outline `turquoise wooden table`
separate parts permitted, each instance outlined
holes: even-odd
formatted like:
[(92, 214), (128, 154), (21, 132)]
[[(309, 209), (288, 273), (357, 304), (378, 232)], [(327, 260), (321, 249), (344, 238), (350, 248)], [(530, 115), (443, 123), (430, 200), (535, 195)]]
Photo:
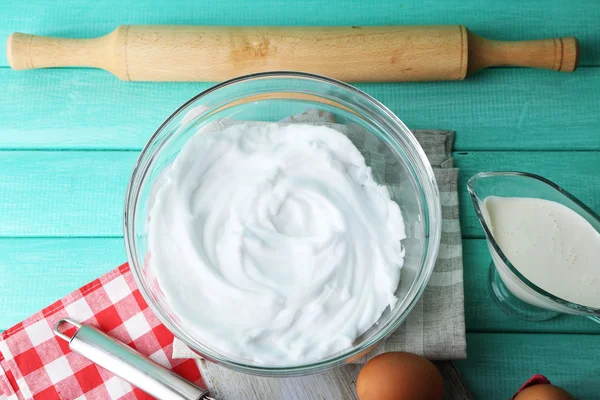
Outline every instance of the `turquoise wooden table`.
[(36, 0), (27, 2), (2, 2), (0, 34), (0, 329), (5, 329), (126, 260), (122, 236), (122, 208), (126, 184), (139, 150), (165, 117), (186, 100), (211, 85), (202, 83), (123, 83), (102, 70), (73, 69), (15, 72), (8, 68), (4, 54), (5, 38), (13, 31), (72, 37), (90, 37), (105, 34), (120, 24), (151, 23), (245, 25), (373, 25), (396, 24), (463, 24), (487, 38), (514, 40), (576, 35), (582, 42), (581, 68), (572, 74), (512, 68), (488, 70), (462, 82), (375, 84), (356, 85), (389, 106), (409, 127), (451, 129), (457, 132), (454, 158), (461, 169), (460, 194), (464, 252), (468, 359), (456, 363), (477, 399), (506, 399), (530, 376), (539, 371), (583, 400), (600, 398), (600, 325), (580, 317), (560, 317), (545, 323), (526, 322), (504, 314), (487, 290), (489, 254), (465, 188), (467, 178), (482, 170), (515, 169), (538, 173), (558, 183), (600, 212), (600, 2), (593, 0), (569, 2), (549, 0), (543, 2), (456, 0), (373, 1), (321, 0), (137, 1), (130, 4), (121, 0), (67, 2)]

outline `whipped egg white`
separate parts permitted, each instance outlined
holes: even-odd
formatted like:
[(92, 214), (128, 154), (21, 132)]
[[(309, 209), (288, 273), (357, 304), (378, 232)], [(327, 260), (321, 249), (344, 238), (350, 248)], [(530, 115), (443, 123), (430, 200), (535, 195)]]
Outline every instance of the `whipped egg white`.
[(263, 365), (295, 365), (318, 360), (348, 347), (377, 321), (387, 307), (393, 308), (405, 255), (401, 241), (406, 237), (403, 218), (398, 204), (391, 199), (388, 188), (375, 182), (362, 154), (345, 135), (329, 127), (304, 124), (257, 124), (239, 123), (216, 131), (196, 134), (183, 147), (156, 185), (147, 223), (149, 264), (159, 286), (176, 317), (191, 336), (211, 349)]

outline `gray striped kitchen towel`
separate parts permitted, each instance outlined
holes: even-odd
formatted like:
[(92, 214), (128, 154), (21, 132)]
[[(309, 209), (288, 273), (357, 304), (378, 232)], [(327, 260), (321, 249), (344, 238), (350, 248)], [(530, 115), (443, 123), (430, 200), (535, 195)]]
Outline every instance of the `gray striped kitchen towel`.
[[(397, 351), (406, 351), (422, 355), (430, 359), (439, 360), (466, 359), (466, 341), (464, 315), (463, 266), (461, 231), (459, 219), (459, 209), (457, 188), (458, 168), (454, 168), (451, 152), (454, 139), (454, 132), (438, 130), (415, 130), (414, 134), (424, 150), (434, 170), (441, 198), (442, 212), (442, 230), (439, 254), (430, 280), (421, 298), (402, 325), (379, 346), (357, 362), (363, 363), (381, 353)], [(401, 189), (389, 174), (384, 174), (384, 182), (392, 191)], [(375, 168), (383, 170), (384, 166), (377, 167), (371, 165), (375, 175)], [(354, 143), (360, 147), (360, 140), (353, 139)]]
[[(451, 153), (455, 132), (438, 130), (417, 130), (412, 132), (423, 148), (434, 170), (440, 193), (442, 209), (442, 230), (439, 254), (432, 276), (421, 298), (402, 325), (380, 345), (366, 356), (355, 362), (362, 363), (381, 353), (396, 351), (405, 351), (423, 355), (429, 359), (438, 360), (462, 359), (466, 357), (466, 342), (464, 314), (463, 267), (462, 246), (457, 187), (458, 169), (454, 168)], [(316, 123), (328, 125), (345, 133), (362, 152), (377, 181), (388, 186), (393, 195), (394, 190), (402, 190), (401, 178), (394, 175), (390, 168), (386, 169), (386, 158), (380, 141), (362, 130), (342, 125), (336, 124), (331, 114), (315, 110), (288, 118), (283, 123)], [(198, 358), (197, 354), (193, 352), (182, 342), (175, 338), (173, 349), (173, 358)], [(221, 123), (221, 127), (228, 125)]]

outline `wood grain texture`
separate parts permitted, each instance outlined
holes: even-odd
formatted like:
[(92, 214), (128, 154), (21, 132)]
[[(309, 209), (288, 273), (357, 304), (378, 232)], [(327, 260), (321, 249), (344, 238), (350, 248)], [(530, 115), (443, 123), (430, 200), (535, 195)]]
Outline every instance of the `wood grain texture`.
[[(484, 65), (478, 61), (478, 53), (468, 52), (466, 28), (458, 25), (371, 27), (346, 26), (342, 27), (242, 27), (195, 25), (121, 25), (107, 35), (91, 39), (62, 38), (16, 33), (8, 37), (7, 48), (9, 64), (15, 70), (40, 68), (85, 66), (104, 69), (125, 81), (222, 81), (257, 72), (293, 70), (314, 73), (349, 82), (376, 82), (456, 80), (465, 79), (469, 55), (473, 55), (475, 65)], [(553, 63), (557, 53), (554, 44), (563, 42), (556, 39), (533, 41), (532, 49), (512, 54), (513, 62), (519, 65), (533, 53), (538, 55), (527, 64), (558, 70), (555, 66), (574, 64), (576, 57), (573, 52), (559, 52), (561, 63)], [(483, 56), (492, 49), (497, 49), (493, 54), (503, 54), (502, 49), (488, 41), (487, 48), (482, 42), (480, 52)], [(511, 46), (510, 42), (505, 42), (504, 48)]]
[[(411, 128), (430, 128), (451, 129), (457, 132), (455, 150), (600, 150), (599, 130), (600, 118), (600, 68), (582, 68), (572, 74), (561, 74), (550, 71), (538, 71), (523, 69), (495, 69), (484, 71), (462, 82), (375, 84), (356, 85), (384, 103)], [(56, 70), (16, 72), (0, 67), (0, 121), (0, 149), (140, 149), (165, 119), (188, 99), (211, 86), (205, 83), (160, 83), (120, 82), (102, 70)]]
[(121, 236), (124, 196), (130, 173), (137, 158), (137, 152), (14, 152), (0, 152), (0, 236)]
[(77, 238), (50, 238), (48, 239), (0, 239), (0, 331), (5, 330), (103, 274), (117, 267), (126, 261), (126, 257), (122, 238), (109, 239)]
[[(510, 398), (526, 380), (536, 373), (541, 373), (547, 376), (551, 382), (564, 388), (581, 400), (595, 400), (600, 389), (600, 367), (597, 361), (597, 337), (584, 335), (530, 334), (483, 334), (471, 333), (466, 336), (470, 354), (468, 361), (455, 361), (457, 367), (475, 399), (493, 400)], [(214, 395), (223, 400), (264, 398), (289, 400), (296, 399), (316, 400), (343, 399), (356, 399), (353, 389), (360, 368), (355, 365), (345, 366), (322, 374), (297, 378), (278, 379), (257, 377), (239, 374), (209, 363), (202, 363), (200, 369)]]
[(0, 65), (7, 65), (5, 55), (5, 38), (14, 31), (69, 37), (94, 37), (106, 34), (121, 24), (260, 25), (371, 25), (464, 24), (475, 33), (491, 39), (508, 40), (542, 39), (561, 36), (578, 36), (582, 41), (582, 65), (597, 66), (600, 62), (600, 50), (597, 45), (600, 40), (597, 23), (600, 18), (600, 9), (596, 0), (583, 0), (568, 6), (558, 0), (547, 0), (542, 5), (536, 2), (523, 3), (518, 1), (482, 3), (476, 0), (421, 1), (378, 0), (367, 2), (356, 0), (341, 0), (326, 2), (315, 0), (298, 0), (286, 1), (284, 5), (278, 0), (237, 0), (234, 6), (229, 2), (175, 0), (167, 2), (141, 1), (125, 5), (119, 0), (110, 0), (100, 3), (89, 0), (76, 2), (36, 0), (25, 3), (9, 2), (2, 7), (5, 17), (0, 28)]
[(529, 172), (540, 175), (554, 182), (565, 189), (578, 198), (594, 211), (600, 213), (600, 156), (600, 151), (592, 152), (482, 152), (454, 153), (455, 164), (460, 170), (458, 183), (461, 224), (463, 237), (483, 237), (483, 233), (466, 189), (467, 180), (478, 172), (500, 170), (508, 171), (512, 170)]
[(580, 48), (576, 37), (566, 37), (524, 41), (498, 41), (486, 39), (474, 34), (462, 25), (301, 27), (264, 26), (248, 27), (197, 25), (121, 25), (108, 34), (90, 39), (79, 39), (16, 33), (9, 35), (6, 45), (8, 61), (13, 70), (23, 70), (60, 67), (87, 67), (104, 69), (124, 81), (208, 82), (222, 81), (253, 73), (292, 70), (322, 75), (348, 82), (396, 82), (461, 80), (481, 69), (502, 66), (515, 66), (572, 72), (578, 67)]
[(556, 71), (571, 72), (577, 68), (580, 55), (580, 48), (578, 40), (574, 37), (566, 37), (529, 41), (498, 41), (490, 40), (468, 32), (468, 51), (469, 55), (468, 70), (469, 75), (483, 68), (503, 66), (514, 66), (551, 69)]
[(509, 399), (520, 386), (535, 373), (545, 374), (551, 382), (564, 388), (578, 400), (596, 400), (600, 391), (600, 366), (598, 352), (598, 335), (523, 334), (480, 334), (472, 333), (467, 335), (467, 340), (469, 356), (468, 360), (455, 362), (476, 399), (497, 400)]
[[(23, 238), (21, 239), (0, 239), (0, 331), (6, 329), (53, 302), (126, 261), (123, 238)], [(487, 275), (490, 258), (484, 239), (463, 240), (465, 289), (465, 309), (467, 330), (473, 332), (545, 332), (568, 333), (600, 333), (600, 325), (585, 318), (570, 316), (561, 316), (552, 320), (539, 323), (520, 320), (504, 313), (491, 297), (487, 285)]]
[[(201, 373), (211, 395), (221, 400), (256, 399), (301, 400), (357, 400), (356, 380), (363, 365), (352, 364), (333, 369), (320, 374), (290, 378), (271, 378), (245, 375), (219, 366), (203, 360), (197, 360)], [(472, 400), (473, 398), (469, 390), (465, 385), (458, 369), (450, 361), (436, 361), (436, 365), (444, 379), (444, 394), (442, 400)]]
[(473, 400), (474, 398), (463, 377), (453, 361), (434, 361), (434, 363), (440, 372), (444, 381), (444, 389), (443, 400)]
[[(586, 0), (571, 3), (555, 0), (541, 2), (458, 0), (439, 1), (347, 0), (324, 2), (317, 0), (237, 0), (234, 7), (230, 1), (187, 0), (122, 2), (115, 0), (102, 1), (33, 0), (29, 2), (4, 2), (0, 15), (0, 151), (0, 166), (0, 236), (18, 236), (22, 238), (0, 238), (0, 331), (17, 322), (124, 261), (121, 226), (122, 201), (127, 180), (137, 153), (125, 151), (56, 151), (62, 149), (139, 150), (162, 121), (183, 102), (211, 85), (207, 84), (156, 84), (120, 82), (105, 72), (81, 69), (16, 72), (6, 69), (5, 38), (14, 31), (65, 37), (93, 37), (106, 34), (120, 24), (154, 23), (228, 25), (319, 25), (464, 24), (481, 36), (501, 40), (539, 39), (570, 35), (579, 36), (582, 46), (582, 66), (600, 66), (600, 1)], [(392, 84), (367, 84), (358, 86), (385, 103), (412, 128), (437, 128), (457, 130), (456, 159), (462, 169), (460, 187), (464, 234), (481, 237), (463, 184), (475, 172), (492, 169), (521, 169), (548, 175), (600, 212), (598, 153), (572, 150), (600, 150), (600, 68), (581, 68), (573, 74), (503, 68), (484, 71), (463, 82)], [(468, 360), (457, 363), (476, 399), (505, 399), (535, 372), (545, 373), (554, 382), (572, 391), (581, 400), (597, 399), (600, 392), (598, 325), (578, 317), (562, 317), (543, 323), (524, 322), (504, 314), (492, 300), (487, 289), (488, 254), (482, 239), (464, 241)], [(571, 334), (533, 333), (504, 333), (511, 332), (566, 332)], [(11, 151), (42, 148), (49, 151)]]
[(214, 364), (201, 360), (199, 364), (201, 373), (212, 396), (220, 400), (254, 399), (307, 400), (357, 400), (355, 389), (355, 383), (360, 369), (360, 365), (351, 365), (338, 368), (318, 374), (291, 378), (272, 378), (253, 376), (232, 371)]
[[(538, 322), (532, 322), (516, 318), (504, 312), (492, 297), (488, 284), (488, 274), (491, 257), (485, 239), (465, 239), (463, 243), (464, 287), (465, 295), (465, 323), (469, 332), (531, 332), (548, 333), (552, 332), (561, 333), (600, 333), (600, 325), (588, 319), (575, 316), (562, 315), (548, 321)], [(468, 348), (468, 356), (470, 357), (472, 349)]]
[[(101, 237), (122, 236), (122, 217), (125, 191), (131, 171), (138, 155), (137, 151), (0, 151), (0, 237), (29, 237), (74, 236)], [(520, 170), (540, 174), (562, 186), (596, 211), (600, 211), (600, 173), (600, 152), (454, 152), (456, 164), (460, 169), (459, 180), (460, 215), (463, 238), (484, 237), (466, 189), (466, 181), (477, 172), (489, 170)]]

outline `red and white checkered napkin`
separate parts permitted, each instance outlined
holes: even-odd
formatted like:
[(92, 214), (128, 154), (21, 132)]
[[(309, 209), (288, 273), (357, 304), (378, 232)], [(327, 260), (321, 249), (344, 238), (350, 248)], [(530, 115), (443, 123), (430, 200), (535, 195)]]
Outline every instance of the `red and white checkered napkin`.
[[(0, 341), (0, 400), (35, 399), (45, 400), (114, 399), (132, 400), (137, 399), (151, 399), (150, 396), (70, 350), (66, 342), (54, 336), (53, 327), (58, 320), (67, 317), (79, 322), (96, 326), (109, 335), (128, 345), (194, 383), (204, 386), (195, 360), (173, 360), (171, 356), (174, 337), (160, 322), (148, 307), (137, 288), (128, 265), (125, 264), (88, 284), (1, 334)], [(70, 337), (76, 328), (64, 331)]]

